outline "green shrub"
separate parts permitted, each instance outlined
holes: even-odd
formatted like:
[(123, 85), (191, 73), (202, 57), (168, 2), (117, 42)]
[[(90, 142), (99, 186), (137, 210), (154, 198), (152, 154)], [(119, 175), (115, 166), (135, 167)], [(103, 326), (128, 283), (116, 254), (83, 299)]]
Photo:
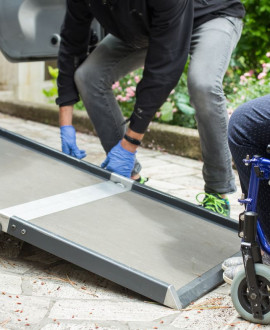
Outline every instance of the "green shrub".
[(270, 93), (270, 51), (265, 56), (266, 59), (267, 57), (267, 61), (261, 64), (261, 69), (259, 73), (255, 70), (250, 70), (239, 77), (238, 83), (232, 83), (230, 88), (232, 89), (232, 94), (227, 95), (228, 103), (228, 110), (230, 114), (233, 111), (240, 105), (246, 102), (251, 100), (265, 95)]
[(269, 48), (270, 42), (269, 38), (270, 34), (270, 26), (269, 22), (270, 14), (270, 0), (242, 0), (242, 2), (245, 7), (246, 11), (246, 15), (244, 18), (244, 25), (242, 35), (240, 40), (236, 48), (235, 54), (235, 58), (239, 60), (243, 69), (244, 70), (248, 71), (248, 68), (252, 68), (256, 71), (260, 69), (260, 65), (267, 60), (265, 55)]

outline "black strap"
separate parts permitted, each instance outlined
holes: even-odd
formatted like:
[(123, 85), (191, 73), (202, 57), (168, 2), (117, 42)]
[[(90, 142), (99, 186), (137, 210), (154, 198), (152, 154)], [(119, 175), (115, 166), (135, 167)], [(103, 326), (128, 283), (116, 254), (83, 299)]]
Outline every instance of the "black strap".
[(125, 134), (124, 136), (124, 140), (125, 139), (132, 144), (137, 145), (139, 145), (137, 146), (141, 145), (141, 141), (131, 137)]

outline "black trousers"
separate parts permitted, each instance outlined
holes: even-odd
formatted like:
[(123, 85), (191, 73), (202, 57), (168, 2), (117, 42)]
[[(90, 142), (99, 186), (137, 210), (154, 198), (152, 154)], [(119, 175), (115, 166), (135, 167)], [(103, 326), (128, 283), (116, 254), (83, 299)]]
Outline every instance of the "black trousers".
[[(229, 123), (229, 129), (228, 133), (229, 139), (229, 145), (233, 159), (237, 168), (243, 193), (247, 196), (251, 166), (244, 166), (243, 159), (248, 155), (252, 156), (257, 155), (270, 159), (270, 154), (266, 154), (266, 148), (269, 143), (270, 145), (270, 94), (246, 103), (237, 108), (231, 117)], [(270, 187), (267, 180), (262, 180), (260, 184), (258, 196), (257, 210), (262, 228), (269, 243), (270, 241)]]

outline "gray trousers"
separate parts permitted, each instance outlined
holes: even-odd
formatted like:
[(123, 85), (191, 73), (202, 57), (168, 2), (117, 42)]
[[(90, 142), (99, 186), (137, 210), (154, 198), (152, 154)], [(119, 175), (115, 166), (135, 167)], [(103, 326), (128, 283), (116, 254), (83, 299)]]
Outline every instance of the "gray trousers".
[[(240, 38), (242, 27), (242, 21), (236, 18), (228, 17), (219, 17), (203, 24), (193, 31), (190, 53), (190, 61), (188, 75), (188, 84), (191, 101), (196, 111), (196, 118), (201, 141), (202, 156), (204, 163), (203, 172), (206, 192), (230, 193), (236, 190), (231, 164), (231, 157), (227, 141), (227, 133), (228, 117), (226, 107), (226, 100), (224, 96), (222, 85), (223, 78), (229, 64), (232, 52)], [(106, 153), (123, 137), (126, 128), (122, 124), (124, 119), (112, 90), (112, 84), (132, 71), (144, 65), (147, 49), (134, 48), (111, 35), (107, 35), (75, 72), (75, 82), (97, 134)], [(132, 175), (140, 172), (141, 166), (137, 161)]]

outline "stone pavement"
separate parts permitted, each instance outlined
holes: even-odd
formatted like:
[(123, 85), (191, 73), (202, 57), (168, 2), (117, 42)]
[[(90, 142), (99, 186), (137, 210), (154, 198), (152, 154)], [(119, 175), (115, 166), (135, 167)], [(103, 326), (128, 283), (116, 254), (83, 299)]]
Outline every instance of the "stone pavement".
[[(255, 329), (257, 326), (238, 318), (229, 296), (230, 288), (226, 283), (222, 285), (181, 311), (176, 311), (152, 302), (137, 294), (107, 280), (25, 243), (19, 257), (14, 258), (9, 254), (13, 250), (1, 249), (0, 254), (0, 329), (101, 329), (137, 329), (141, 330), (154, 329)], [(196, 204), (195, 195), (203, 191), (202, 166), (201, 162), (177, 156), (170, 155), (159, 151), (139, 148), (138, 157), (143, 166), (142, 174), (151, 178), (148, 185), (165, 192)], [(57, 128), (4, 115), (0, 113), (0, 127), (7, 129), (60, 150), (59, 128)], [(77, 133), (77, 145), (87, 151), (86, 161), (99, 165), (104, 159), (105, 155), (97, 137)], [(229, 196), (232, 208), (232, 217), (236, 219), (242, 209), (236, 201), (240, 194), (239, 184), (237, 180), (238, 192)], [(270, 328), (270, 326), (261, 326), (261, 328)]]

